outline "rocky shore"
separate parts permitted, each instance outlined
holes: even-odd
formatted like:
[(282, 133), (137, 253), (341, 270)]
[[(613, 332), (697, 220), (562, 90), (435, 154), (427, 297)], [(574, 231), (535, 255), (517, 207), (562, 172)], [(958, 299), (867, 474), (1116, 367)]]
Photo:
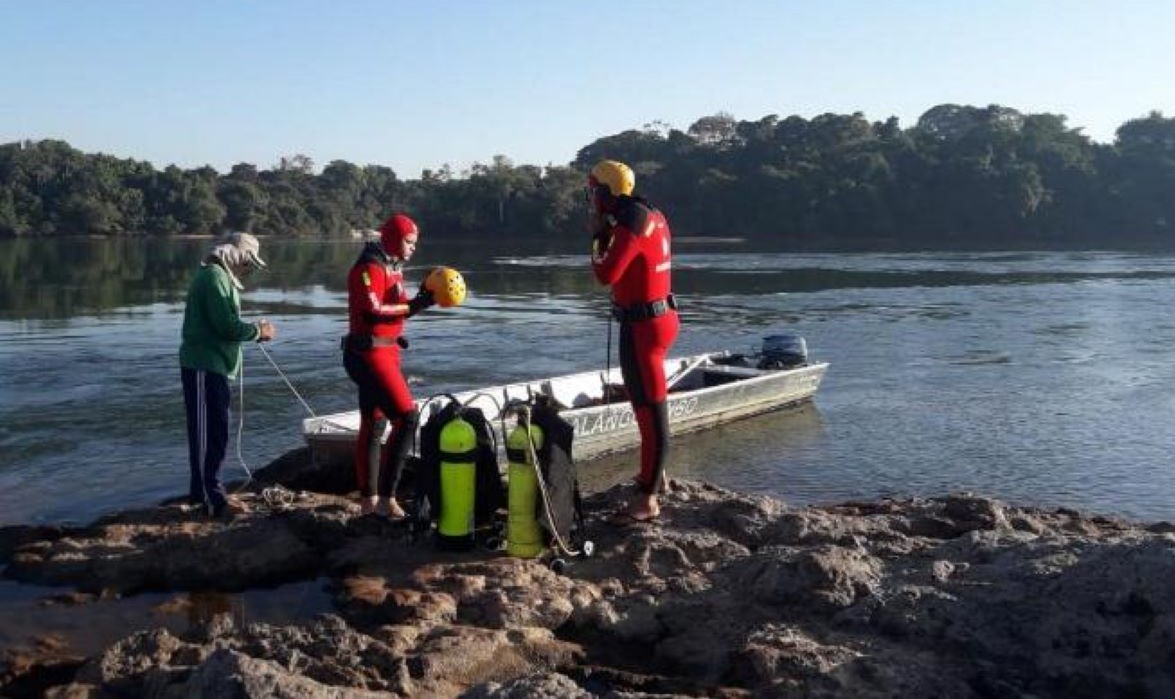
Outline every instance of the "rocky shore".
[(778, 500), (736, 493), (703, 483), (678, 481), (666, 497), (660, 522), (616, 527), (602, 522), (624, 499), (623, 485), (586, 499), (595, 555), (573, 561), (561, 575), (540, 561), (512, 559), (490, 551), (443, 555), (403, 525), (363, 516), (345, 497), (305, 492), (287, 502), (252, 496), (253, 511), (230, 521), (209, 521), (177, 504), (117, 514), (83, 528), (11, 527), (0, 529), (0, 559), (6, 579), (57, 587), (82, 608), (92, 599), (154, 591), (238, 590), (327, 577), (334, 610), (292, 625), (237, 624), (230, 614), (215, 615), (179, 634), (158, 627), (139, 630), (86, 658), (51, 640), (0, 654), (0, 696), (96, 697), (296, 697), (461, 696), (477, 697), (704, 696), (971, 698), (1175, 697), (1175, 528), (1166, 523), (1143, 525), (1069, 511), (1021, 508), (970, 495), (793, 508)]

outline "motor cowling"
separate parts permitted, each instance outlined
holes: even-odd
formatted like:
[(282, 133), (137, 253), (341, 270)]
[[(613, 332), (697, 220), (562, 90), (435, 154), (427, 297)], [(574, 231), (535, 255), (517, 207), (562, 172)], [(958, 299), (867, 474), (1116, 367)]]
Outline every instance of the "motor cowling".
[(764, 337), (760, 352), (760, 361), (758, 365), (760, 369), (786, 369), (801, 366), (808, 362), (808, 354), (806, 342), (803, 337), (791, 334), (778, 334)]

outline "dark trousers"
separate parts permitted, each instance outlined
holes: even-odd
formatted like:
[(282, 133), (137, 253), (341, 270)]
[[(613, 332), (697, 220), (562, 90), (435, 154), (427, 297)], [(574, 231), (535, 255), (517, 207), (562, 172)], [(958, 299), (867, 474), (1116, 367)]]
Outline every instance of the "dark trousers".
[(671, 312), (654, 319), (620, 323), (619, 352), (621, 372), (641, 438), (640, 453), (640, 470), (636, 480), (641, 489), (649, 495), (659, 492), (664, 488), (665, 468), (669, 450), (669, 435), (667, 405), (667, 385), (664, 370), (664, 359), (678, 332), (679, 324), (676, 312)]
[[(387, 347), (360, 352), (348, 350), (344, 352), (344, 367), (349, 377), (358, 387), (361, 418), (355, 458), (356, 483), (363, 496), (379, 495), (385, 497), (395, 497), (418, 422), (418, 415), (408, 385), (400, 371), (400, 347)], [(375, 463), (379, 456), (385, 418), (391, 421), (393, 431), (390, 443), (379, 465)]]
[(219, 472), (224, 461), (227, 449), (229, 431), (231, 394), (229, 382), (226, 376), (209, 371), (181, 368), (185, 407), (189, 450), (190, 480), (189, 498), (192, 503), (205, 505), (211, 514), (218, 514), (225, 505), (226, 500), (224, 488), (219, 479)]

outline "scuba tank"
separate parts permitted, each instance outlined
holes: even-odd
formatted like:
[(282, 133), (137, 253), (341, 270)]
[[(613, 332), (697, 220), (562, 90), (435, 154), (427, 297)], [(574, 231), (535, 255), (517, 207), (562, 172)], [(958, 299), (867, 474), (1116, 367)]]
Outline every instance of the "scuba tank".
[(437, 530), (439, 547), (446, 550), (470, 550), (475, 544), (474, 533), (477, 438), (474, 427), (460, 416), (456, 416), (441, 428), (440, 436), (439, 493), (440, 508)]
[(529, 435), (520, 418), (519, 423), (509, 434), (506, 445), (508, 464), (508, 509), (506, 550), (508, 555), (525, 558), (533, 558), (539, 556), (544, 547), (542, 531), (537, 519), (538, 473), (534, 458), (537, 451), (543, 447), (543, 429), (535, 425), (530, 426)]

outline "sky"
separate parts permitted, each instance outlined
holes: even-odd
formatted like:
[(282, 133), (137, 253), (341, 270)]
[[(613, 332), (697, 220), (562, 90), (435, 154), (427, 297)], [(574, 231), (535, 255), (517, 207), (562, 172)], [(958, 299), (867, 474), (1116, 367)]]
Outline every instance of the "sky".
[(390, 166), (404, 179), (448, 163), (456, 173), (504, 154), (516, 164), (563, 165), (598, 138), (659, 121), (684, 130), (700, 117), (727, 111), (738, 120), (858, 112), (877, 122), (896, 115), (904, 128), (937, 104), (1003, 105), (1028, 113), (1060, 113), (1097, 142), (1112, 142), (1118, 125), (1156, 110), (1175, 116), (1175, 3), (1167, 0), (912, 0), (888, 2), (845, 0), (678, 0), (635, 2), (544, 0), (165, 0), (0, 0), (0, 141), (63, 139), (78, 149), (187, 168), (209, 165), (224, 173), (239, 161), (270, 169), (284, 156), (306, 154), (320, 167), (335, 159)]

